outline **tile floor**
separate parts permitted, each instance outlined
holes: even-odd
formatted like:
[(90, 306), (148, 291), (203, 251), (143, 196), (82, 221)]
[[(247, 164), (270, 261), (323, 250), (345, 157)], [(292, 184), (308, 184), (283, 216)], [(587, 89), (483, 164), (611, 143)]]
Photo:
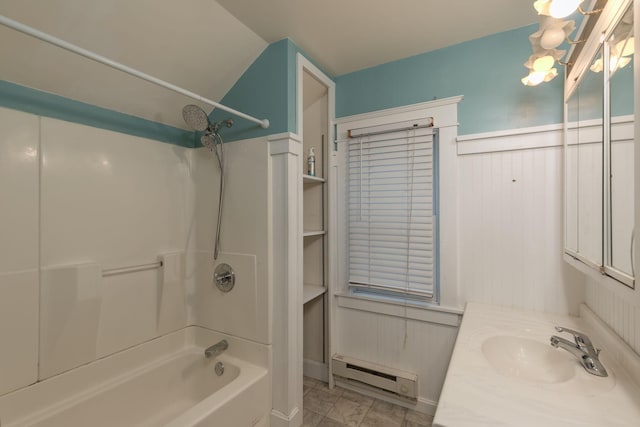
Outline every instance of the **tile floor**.
[(304, 381), (304, 401), (303, 427), (431, 427), (433, 418), (427, 415), (338, 387), (330, 391), (327, 384), (305, 376)]

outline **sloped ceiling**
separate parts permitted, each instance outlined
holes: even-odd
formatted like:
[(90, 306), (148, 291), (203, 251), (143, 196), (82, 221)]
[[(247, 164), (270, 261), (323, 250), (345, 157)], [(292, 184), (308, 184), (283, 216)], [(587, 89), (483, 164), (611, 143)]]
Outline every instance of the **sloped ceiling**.
[[(431, 0), (102, 0), (1, 0), (0, 14), (219, 102), (246, 69), (271, 42), (288, 36), (331, 74), (338, 75), (529, 24), (537, 19), (530, 0), (437, 1)], [(0, 79), (135, 116), (185, 129), (181, 114), (182, 105), (194, 102), (187, 98), (32, 38), (0, 25)]]
[[(208, 0), (2, 0), (0, 6), (1, 14), (59, 38), (214, 100), (219, 101), (266, 46), (266, 42), (214, 1)], [(186, 103), (195, 103), (190, 99), (4, 27), (0, 25), (0, 79), (180, 128), (187, 129), (182, 119), (181, 110)], [(212, 111), (212, 107), (204, 107), (206, 111)]]

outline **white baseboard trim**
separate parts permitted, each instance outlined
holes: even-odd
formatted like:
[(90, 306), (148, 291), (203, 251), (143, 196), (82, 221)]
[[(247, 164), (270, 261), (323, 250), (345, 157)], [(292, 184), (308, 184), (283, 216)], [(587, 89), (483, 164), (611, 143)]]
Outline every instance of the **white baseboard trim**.
[(288, 416), (272, 408), (271, 415), (270, 427), (297, 427), (301, 426), (303, 421), (302, 412), (296, 407)]
[(304, 375), (318, 380), (323, 382), (328, 383), (328, 366), (327, 364), (309, 359), (303, 359), (303, 373)]
[(431, 400), (423, 397), (418, 397), (416, 402), (413, 402), (408, 399), (393, 396), (388, 393), (378, 391), (373, 388), (351, 382), (335, 376), (335, 385), (374, 398), (423, 413), (432, 416), (435, 414), (437, 406), (437, 402)]

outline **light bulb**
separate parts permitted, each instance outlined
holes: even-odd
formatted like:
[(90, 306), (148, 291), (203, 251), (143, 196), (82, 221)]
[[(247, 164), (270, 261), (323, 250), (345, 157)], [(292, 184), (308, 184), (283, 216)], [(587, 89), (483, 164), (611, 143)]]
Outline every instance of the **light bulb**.
[(550, 0), (538, 0), (534, 2), (534, 8), (538, 13), (540, 15), (549, 15)]
[(545, 29), (540, 39), (540, 46), (544, 49), (553, 49), (560, 45), (564, 41), (565, 37), (565, 31), (560, 28), (555, 28), (551, 29)]
[(620, 57), (613, 55), (610, 58), (610, 71), (612, 74), (615, 70), (619, 68), (623, 68), (630, 63), (631, 59), (632, 58), (624, 57)]
[(533, 70), (536, 72), (548, 72), (552, 67), (555, 61), (553, 57), (549, 55), (547, 55), (536, 59), (533, 63)]
[(536, 85), (540, 84), (544, 80), (546, 73), (547, 72), (534, 72), (536, 71), (529, 73), (529, 81), (533, 84), (531, 85)]
[(563, 18), (568, 16), (574, 12), (582, 2), (584, 0), (552, 0), (549, 7), (549, 13), (551, 17), (558, 18)]
[(558, 74), (557, 69), (555, 68), (549, 69), (551, 70), (546, 71), (543, 82), (548, 82), (555, 78)]
[(603, 62), (602, 57), (601, 57), (596, 60), (593, 63), (590, 67), (590, 70), (593, 72), (598, 73), (602, 71), (603, 69)]

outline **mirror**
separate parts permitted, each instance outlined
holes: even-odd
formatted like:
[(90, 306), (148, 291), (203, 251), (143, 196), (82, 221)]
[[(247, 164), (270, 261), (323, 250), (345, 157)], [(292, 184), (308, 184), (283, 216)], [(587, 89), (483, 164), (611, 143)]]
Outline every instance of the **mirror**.
[(633, 248), (634, 244), (634, 143), (634, 72), (633, 57), (635, 49), (633, 23), (633, 3), (608, 34), (605, 43), (601, 44), (590, 61), (583, 61), (578, 74), (580, 78), (566, 99), (565, 138), (565, 252), (583, 263), (624, 284), (634, 288)]
[(566, 116), (567, 124), (565, 152), (565, 249), (572, 255), (576, 256), (578, 252), (578, 143), (578, 110), (579, 86), (573, 92), (566, 104)]
[(601, 73), (591, 71), (602, 62), (603, 49), (601, 47), (593, 60), (579, 85), (578, 106), (577, 153), (577, 214), (578, 254), (590, 262), (598, 266), (602, 265), (603, 255), (603, 157), (604, 135), (603, 131), (604, 91), (604, 80)]
[(634, 51), (633, 8), (631, 4), (607, 41), (607, 49), (610, 69), (608, 79), (610, 98), (610, 107), (608, 112), (611, 124), (609, 134), (610, 142), (608, 151), (610, 179), (606, 203), (610, 219), (608, 225), (610, 238), (608, 242), (605, 265), (611, 267), (615, 273), (622, 273), (623, 277), (615, 277), (627, 284), (632, 284), (633, 273), (632, 251), (634, 228), (634, 91), (634, 72), (633, 55)]
[[(567, 101), (567, 113), (565, 189), (565, 250), (571, 255), (599, 270), (603, 260), (603, 227), (602, 223), (603, 197), (603, 122), (604, 80), (601, 73), (587, 71)], [(592, 69), (602, 62), (602, 47), (589, 65)]]

